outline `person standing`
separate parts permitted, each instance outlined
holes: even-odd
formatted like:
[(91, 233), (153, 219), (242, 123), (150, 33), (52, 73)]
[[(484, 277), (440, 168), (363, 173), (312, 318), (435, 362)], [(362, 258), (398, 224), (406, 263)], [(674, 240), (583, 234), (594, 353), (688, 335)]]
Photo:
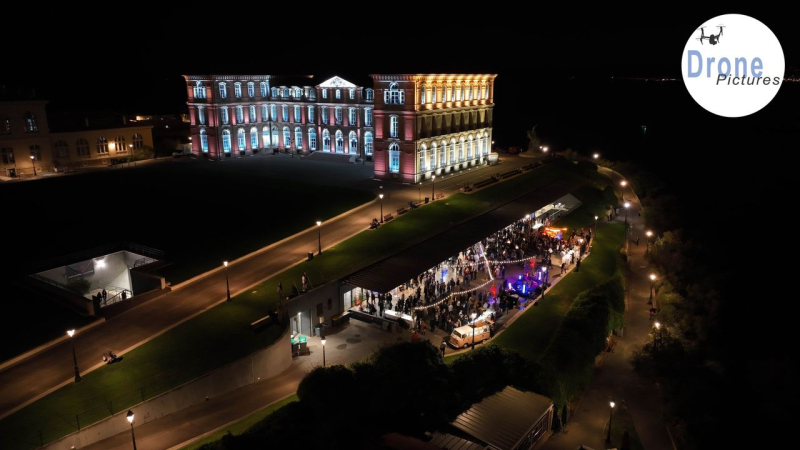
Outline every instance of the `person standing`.
[(104, 301), (107, 300), (107, 292), (104, 288), (102, 291), (102, 298)]

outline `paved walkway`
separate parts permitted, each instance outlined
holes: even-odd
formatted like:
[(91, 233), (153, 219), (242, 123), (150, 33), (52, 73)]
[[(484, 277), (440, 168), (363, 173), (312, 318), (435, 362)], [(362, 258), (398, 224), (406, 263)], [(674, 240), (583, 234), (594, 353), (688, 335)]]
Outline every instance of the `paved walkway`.
[[(222, 270), (194, 281), (159, 298), (132, 309), (74, 337), (79, 366), (83, 374), (101, 365), (100, 360), (102, 354), (110, 349), (119, 355), (123, 354), (225, 299), (225, 275)], [(70, 342), (64, 341), (27, 359), (0, 371), (0, 418), (72, 381), (73, 369)], [(305, 259), (307, 252), (317, 250), (317, 229), (313, 228), (298, 234), (271, 248), (229, 267), (231, 293), (235, 295)], [(322, 239), (323, 248), (328, 248), (368, 228), (371, 218), (380, 216), (378, 202), (358, 212), (324, 224)], [(464, 182), (473, 182), (498, 171), (505, 171), (530, 163), (525, 159), (506, 155), (500, 167), (483, 167), (461, 172), (456, 176), (446, 176), (436, 181), (436, 191), (449, 195), (456, 192)], [(365, 180), (374, 184), (375, 192), (384, 192), (383, 206), (384, 213), (393, 212), (419, 197), (418, 186)], [(430, 195), (431, 185), (430, 181), (423, 183), (421, 196)]]
[[(620, 443), (616, 441), (606, 446), (604, 429), (608, 422), (610, 401), (626, 403), (643, 447), (647, 450), (673, 450), (672, 444), (662, 417), (662, 400), (658, 388), (633, 372), (630, 362), (634, 351), (642, 346), (652, 329), (652, 323), (649, 318), (649, 298), (650, 282), (645, 253), (646, 247), (643, 220), (639, 215), (641, 208), (640, 200), (628, 185), (623, 191), (625, 201), (632, 203), (628, 213), (628, 220), (631, 226), (627, 241), (629, 266), (627, 309), (625, 315), (625, 336), (616, 338), (618, 343), (613, 353), (608, 354), (602, 367), (597, 370), (594, 381), (585, 392), (579, 407), (567, 425), (566, 431), (550, 437), (543, 449), (548, 450), (573, 450), (584, 444), (595, 449), (619, 447)], [(622, 179), (619, 174), (608, 171), (617, 186)], [(622, 222), (626, 219), (623, 211), (616, 220)], [(635, 245), (636, 237), (640, 237), (640, 245)]]

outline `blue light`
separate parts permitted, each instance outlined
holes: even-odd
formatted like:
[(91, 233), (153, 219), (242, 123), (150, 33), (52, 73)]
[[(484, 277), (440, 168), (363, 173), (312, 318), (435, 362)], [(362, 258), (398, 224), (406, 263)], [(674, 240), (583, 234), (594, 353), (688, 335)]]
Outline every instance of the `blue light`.
[(512, 290), (512, 285), (509, 281), (508, 288), (510, 290)]
[(526, 290), (526, 286), (524, 283), (522, 286), (522, 293), (525, 294)]

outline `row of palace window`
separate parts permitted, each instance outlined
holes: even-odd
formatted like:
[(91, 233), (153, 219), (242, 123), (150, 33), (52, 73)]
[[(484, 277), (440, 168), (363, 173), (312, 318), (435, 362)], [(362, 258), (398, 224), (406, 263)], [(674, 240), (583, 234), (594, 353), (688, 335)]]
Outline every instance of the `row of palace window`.
[(440, 87), (422, 86), (420, 89), (420, 104), (443, 102), (447, 102), (470, 101), (474, 99), (481, 99), (488, 100), (489, 96), (489, 92), (488, 85), (472, 85), (455, 84)]
[[(278, 128), (273, 126), (271, 130), (265, 125), (261, 131), (261, 142), (259, 142), (259, 131), (257, 127), (250, 127), (250, 149), (277, 147), (279, 143)], [(291, 148), (293, 137), (295, 149), (304, 150), (303, 128), (295, 127), (293, 136), (289, 126), (284, 126), (282, 130), (283, 148)], [(334, 135), (334, 152), (339, 153), (345, 153), (345, 146), (344, 135), (341, 130), (337, 130)], [(237, 128), (237, 150), (243, 152), (247, 150), (247, 136), (244, 128)], [(230, 153), (232, 149), (232, 138), (230, 129), (223, 129), (222, 134), (222, 145), (224, 153)], [(322, 151), (332, 152), (331, 134), (328, 129), (322, 129)], [(353, 154), (358, 153), (358, 138), (355, 131), (350, 131), (348, 138), (349, 145), (347, 152)], [(317, 131), (313, 127), (308, 129), (308, 150), (317, 151)], [(372, 155), (373, 149), (373, 134), (369, 132), (364, 132), (364, 150), (366, 155)], [(207, 131), (201, 128), (200, 133), (200, 141), (201, 151), (205, 153), (209, 152)]]
[[(37, 119), (35, 114), (31, 112), (26, 112), (23, 117), (23, 121), (24, 125), (23, 131), (26, 133), (34, 133), (39, 131)], [(7, 135), (12, 133), (12, 129), (11, 122), (9, 118), (0, 119), (0, 134)]]
[[(259, 82), (260, 97), (267, 98), (269, 93), (274, 98), (280, 97), (285, 98), (291, 97), (298, 99), (305, 97), (312, 100), (316, 99), (316, 92), (313, 88), (309, 89), (281, 87), (282, 88), (274, 87), (270, 88), (267, 82)], [(203, 99), (207, 98), (206, 89), (201, 81), (197, 81), (193, 89), (195, 99)], [(226, 82), (219, 82), (218, 87), (220, 98), (228, 98), (228, 86)], [(234, 82), (234, 98), (242, 98), (243, 90), (243, 86), (241, 82)], [(256, 87), (254, 82), (248, 82), (246, 86), (248, 98), (255, 98)], [(362, 96), (368, 101), (372, 101), (374, 96), (373, 89), (368, 88), (362, 92)], [(349, 100), (356, 100), (356, 88), (347, 88), (347, 93)], [(333, 89), (333, 95), (335, 99), (342, 99), (343, 94), (342, 89)], [(328, 88), (321, 88), (321, 95), (323, 99), (328, 99)]]
[[(144, 141), (142, 135), (137, 133), (133, 135), (132, 142), (126, 146), (126, 141), (124, 136), (117, 136), (112, 143), (117, 154), (123, 153), (127, 153), (129, 149), (135, 150), (144, 148)], [(54, 143), (55, 156), (58, 158), (69, 158), (69, 144), (64, 140), (59, 140)], [(75, 145), (77, 156), (90, 156), (90, 147), (89, 142), (82, 138), (77, 140)], [(109, 141), (104, 137), (99, 137), (96, 142), (96, 150), (98, 154), (103, 155), (108, 154), (109, 150)], [(2, 148), (2, 158), (3, 164), (14, 164), (13, 148)], [(37, 161), (41, 160), (41, 151), (38, 145), (30, 145), (31, 156), (35, 157)]]
[(489, 154), (488, 135), (480, 136), (475, 140), (471, 135), (466, 141), (463, 137), (458, 141), (451, 139), (449, 145), (446, 141), (442, 141), (440, 148), (435, 142), (431, 144), (431, 149), (427, 148), (426, 144), (421, 144), (418, 154), (419, 160), (419, 171), (424, 172), (449, 165), (459, 163), (477, 158), (481, 156), (486, 156)]
[[(253, 123), (258, 122), (257, 109), (256, 105), (247, 106), (235, 106), (236, 122), (239, 124), (244, 123), (245, 111), (247, 107), (249, 123)], [(261, 105), (261, 116), (262, 122), (268, 120), (279, 121), (277, 105), (273, 104), (267, 105)], [(348, 108), (348, 125), (353, 126), (357, 125), (358, 112), (358, 108)], [(292, 121), (296, 123), (302, 122), (302, 108), (299, 104), (292, 107)], [(226, 105), (220, 108), (220, 120), (223, 125), (228, 125), (230, 121), (229, 110)], [(307, 105), (307, 123), (316, 123), (315, 117), (316, 109), (315, 105)], [(343, 107), (335, 107), (334, 110), (335, 125), (343, 125)], [(290, 105), (281, 105), (281, 112), (280, 121), (289, 122), (290, 116)], [(330, 124), (329, 109), (327, 106), (320, 106), (322, 124)], [(372, 126), (372, 108), (364, 108), (364, 126)], [(198, 106), (198, 121), (200, 125), (206, 125), (206, 114), (204, 106)]]

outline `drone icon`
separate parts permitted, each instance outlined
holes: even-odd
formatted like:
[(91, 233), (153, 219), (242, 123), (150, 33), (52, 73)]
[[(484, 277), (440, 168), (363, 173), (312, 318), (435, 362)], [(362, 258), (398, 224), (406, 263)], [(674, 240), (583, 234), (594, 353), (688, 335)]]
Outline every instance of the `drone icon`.
[(704, 27), (700, 27), (701, 32), (701, 36), (695, 39), (700, 41), (702, 45), (704, 40), (708, 40), (711, 45), (716, 45), (720, 40), (721, 35), (722, 37), (724, 25), (718, 25), (719, 31), (717, 35), (712, 34), (708, 36), (705, 36), (704, 31)]

